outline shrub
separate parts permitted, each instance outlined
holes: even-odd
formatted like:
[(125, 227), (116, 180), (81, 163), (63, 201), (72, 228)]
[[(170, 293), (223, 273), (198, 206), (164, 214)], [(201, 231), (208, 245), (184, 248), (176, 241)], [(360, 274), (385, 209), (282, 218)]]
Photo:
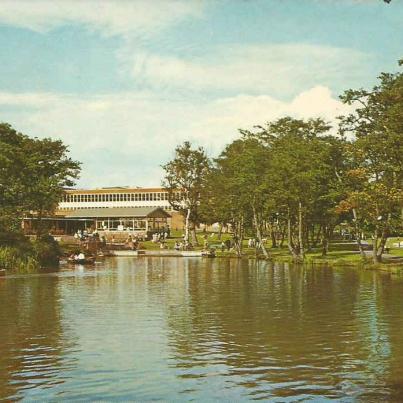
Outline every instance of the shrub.
[(35, 257), (42, 267), (46, 267), (58, 265), (60, 256), (63, 255), (59, 245), (52, 236), (48, 235), (43, 235), (32, 243), (33, 251)]

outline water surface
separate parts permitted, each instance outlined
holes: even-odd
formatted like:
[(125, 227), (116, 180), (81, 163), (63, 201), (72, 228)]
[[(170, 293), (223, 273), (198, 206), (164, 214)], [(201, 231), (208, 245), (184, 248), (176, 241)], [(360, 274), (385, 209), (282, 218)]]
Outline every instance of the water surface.
[(275, 401), (324, 401), (334, 399), (341, 401), (403, 401), (403, 278), (377, 272), (319, 267), (298, 267), (235, 259), (163, 258), (112, 258), (90, 269), (81, 267), (52, 274), (10, 277), (0, 281), (0, 399), (53, 400), (73, 399), (198, 401), (271, 399)]

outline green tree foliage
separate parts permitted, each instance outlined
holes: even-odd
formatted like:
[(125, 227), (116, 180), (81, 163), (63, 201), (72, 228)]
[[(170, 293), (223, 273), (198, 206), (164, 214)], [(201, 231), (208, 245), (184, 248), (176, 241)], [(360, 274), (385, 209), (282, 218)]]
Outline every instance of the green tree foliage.
[(195, 234), (195, 226), (199, 224), (199, 216), (198, 212), (202, 195), (206, 188), (206, 182), (210, 168), (210, 161), (202, 147), (193, 149), (190, 142), (184, 142), (183, 145), (176, 147), (174, 159), (162, 166), (165, 172), (165, 176), (162, 184), (168, 191), (169, 197), (169, 201), (173, 208), (181, 212), (185, 218), (185, 242), (189, 242), (190, 231), (192, 234), (192, 242), (197, 245), (197, 238)]
[[(363, 233), (371, 231), (374, 245), (373, 259), (376, 263), (381, 260), (388, 235), (402, 232), (403, 206), (403, 79), (401, 73), (391, 74), (383, 73), (380, 77), (380, 83), (371, 90), (347, 90), (341, 98), (345, 103), (354, 106), (354, 112), (340, 118), (339, 136), (332, 134), (330, 125), (321, 118), (304, 120), (287, 117), (259, 126), (253, 131), (241, 130), (241, 137), (229, 144), (215, 161), (212, 169), (205, 163), (199, 167), (206, 175), (194, 170), (197, 161), (207, 161), (204, 152), (193, 155), (189, 142), (176, 150), (177, 156), (175, 160), (163, 167), (167, 170), (166, 187), (171, 190), (188, 188), (186, 201), (176, 201), (173, 205), (189, 214), (197, 212), (197, 219), (231, 225), (237, 254), (242, 256), (242, 240), (246, 231), (253, 231), (261, 246), (263, 237), (270, 233), (275, 246), (280, 232), (282, 239), (287, 232), (287, 244), (291, 255), (297, 260), (303, 260), (305, 252), (321, 242), (323, 256), (327, 253), (330, 240), (336, 226), (348, 223), (356, 238), (363, 257), (367, 256), (360, 241)], [(269, 258), (269, 252), (262, 246), (262, 253)], [(194, 178), (199, 178), (196, 186), (192, 186)], [(191, 209), (184, 208), (191, 205)]]
[(28, 261), (30, 267), (39, 266), (56, 262), (60, 252), (55, 242), (42, 236), (45, 229), (43, 225), (38, 225), (38, 240), (31, 244), (21, 233), (21, 219), (28, 214), (36, 217), (40, 224), (42, 216), (52, 214), (57, 206), (65, 187), (72, 186), (80, 171), (80, 164), (68, 157), (68, 148), (59, 140), (31, 138), (14, 130), (9, 124), (3, 123), (0, 126), (0, 248), (4, 248), (3, 259), (0, 264), (5, 267), (14, 264), (20, 268)]
[(337, 171), (341, 169), (341, 145), (336, 138), (328, 135), (330, 126), (321, 119), (310, 119), (306, 121), (286, 117), (270, 123), (255, 134), (269, 149), (271, 162), (270, 168), (266, 173), (267, 189), (277, 216), (285, 218), (287, 222), (287, 230), (288, 248), (295, 259), (300, 260), (304, 258), (304, 254), (309, 242), (309, 229), (321, 231), (324, 248), (326, 253), (329, 232), (334, 225), (334, 198), (338, 195)]
[(234, 231), (234, 241), (237, 254), (241, 255), (245, 227), (252, 226), (264, 254), (268, 258), (268, 253), (262, 241), (263, 223), (263, 215), (267, 201), (267, 185), (264, 176), (267, 171), (270, 160), (267, 153), (267, 149), (257, 139), (246, 136), (246, 132), (242, 132), (244, 137), (229, 144), (216, 161), (216, 167), (210, 178), (210, 190), (207, 194), (211, 195), (209, 204), (221, 214), (221, 220), (231, 224)]
[(4, 230), (16, 230), (20, 224), (21, 217), (34, 211), (40, 219), (43, 215), (53, 213), (62, 194), (64, 187), (72, 186), (80, 171), (80, 164), (67, 156), (68, 147), (58, 140), (30, 138), (16, 131), (8, 124), (2, 123), (0, 127), (0, 210), (1, 216), (0, 227)]
[(340, 129), (341, 135), (350, 137), (349, 154), (351, 168), (348, 172), (347, 183), (347, 196), (340, 208), (353, 211), (358, 240), (360, 232), (371, 231), (373, 239), (373, 262), (380, 262), (385, 247), (387, 238), (391, 233), (402, 229), (403, 207), (403, 73), (390, 74), (384, 73), (379, 77), (380, 83), (370, 90), (347, 90), (341, 98), (345, 103), (356, 107), (355, 112), (341, 118)]

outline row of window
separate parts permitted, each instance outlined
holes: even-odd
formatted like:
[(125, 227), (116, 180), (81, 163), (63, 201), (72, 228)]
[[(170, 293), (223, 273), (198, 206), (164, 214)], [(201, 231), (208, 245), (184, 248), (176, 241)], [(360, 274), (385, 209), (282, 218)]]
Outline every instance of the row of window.
[[(58, 210), (74, 210), (87, 209), (90, 207), (63, 207)], [(158, 207), (168, 211), (171, 211), (173, 207), (169, 206), (151, 206), (156, 208)], [(99, 206), (95, 208), (109, 208), (111, 207), (103, 206)], [(121, 207), (134, 207), (132, 206), (118, 206)], [(138, 207), (151, 207), (149, 206), (135, 206)]]
[[(156, 192), (154, 193), (123, 193), (101, 194), (64, 194), (62, 201), (65, 202), (103, 202), (126, 201), (157, 201), (168, 200), (168, 192), (162, 192), (158, 193)], [(179, 200), (180, 196), (180, 193), (174, 193), (175, 200)]]

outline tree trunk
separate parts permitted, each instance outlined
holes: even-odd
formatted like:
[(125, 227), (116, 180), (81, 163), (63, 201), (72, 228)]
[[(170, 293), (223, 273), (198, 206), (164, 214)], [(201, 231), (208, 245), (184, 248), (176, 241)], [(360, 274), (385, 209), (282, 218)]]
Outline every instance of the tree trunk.
[(321, 234), (322, 236), (323, 227), (324, 226), (320, 225), (314, 242), (314, 246), (316, 247), (318, 245)]
[(281, 230), (281, 237), (279, 247), (282, 248), (285, 240), (286, 231), (287, 227), (288, 226), (284, 225), (283, 226)]
[(382, 233), (380, 244), (377, 250), (377, 258), (378, 262), (381, 262), (382, 260), (382, 255), (383, 255), (387, 240), (388, 239), (387, 232), (385, 229)]
[(277, 248), (277, 244), (276, 233), (274, 227), (275, 226), (271, 226), (271, 234), (272, 248)]
[(190, 221), (191, 209), (189, 208), (188, 207), (187, 212), (185, 219), (185, 231), (184, 240), (185, 244), (188, 243), (189, 243), (189, 235)]
[(376, 227), (374, 231), (373, 240), (372, 250), (373, 262), (375, 264), (380, 262), (380, 258), (378, 258), (377, 249), (378, 251), (378, 234), (379, 236), (378, 229), (378, 225), (376, 225)]
[(221, 240), (222, 236), (223, 224), (221, 223), (219, 223), (218, 239), (219, 240)]
[(380, 242), (376, 249), (376, 262), (378, 263), (382, 261), (382, 258), (388, 237), (388, 232), (389, 234), (388, 228), (391, 217), (391, 215), (389, 212), (386, 225), (382, 230)]
[(260, 225), (260, 223), (258, 219), (258, 215), (257, 215), (255, 206), (253, 205), (252, 204), (253, 217), (256, 231), (256, 235), (261, 248), (264, 255), (266, 259), (269, 258), (269, 255), (267, 250), (263, 242)]
[(299, 259), (299, 255), (296, 250), (292, 237), (291, 224), (290, 210), (288, 208), (287, 229), (287, 234), (288, 248), (294, 260), (298, 260)]
[(241, 216), (235, 226), (235, 233), (234, 242), (237, 255), (237, 257), (242, 257), (242, 253), (243, 235), (243, 224), (244, 218), (245, 217)]
[(304, 259), (304, 250), (303, 231), (303, 221), (302, 206), (301, 202), (299, 202), (298, 215), (298, 234), (299, 250), (299, 254), (300, 258)]
[(355, 208), (352, 209), (355, 225), (355, 233), (358, 247), (362, 258), (365, 259), (366, 257), (365, 252), (362, 245), (361, 240), (361, 232), (359, 226), (358, 220), (358, 216)]
[(196, 225), (193, 223), (192, 222), (191, 228), (191, 232), (192, 244), (195, 246), (199, 246), (199, 244), (196, 231)]
[(322, 256), (326, 256), (328, 252), (329, 246), (329, 236), (328, 226), (324, 225), (322, 228)]

